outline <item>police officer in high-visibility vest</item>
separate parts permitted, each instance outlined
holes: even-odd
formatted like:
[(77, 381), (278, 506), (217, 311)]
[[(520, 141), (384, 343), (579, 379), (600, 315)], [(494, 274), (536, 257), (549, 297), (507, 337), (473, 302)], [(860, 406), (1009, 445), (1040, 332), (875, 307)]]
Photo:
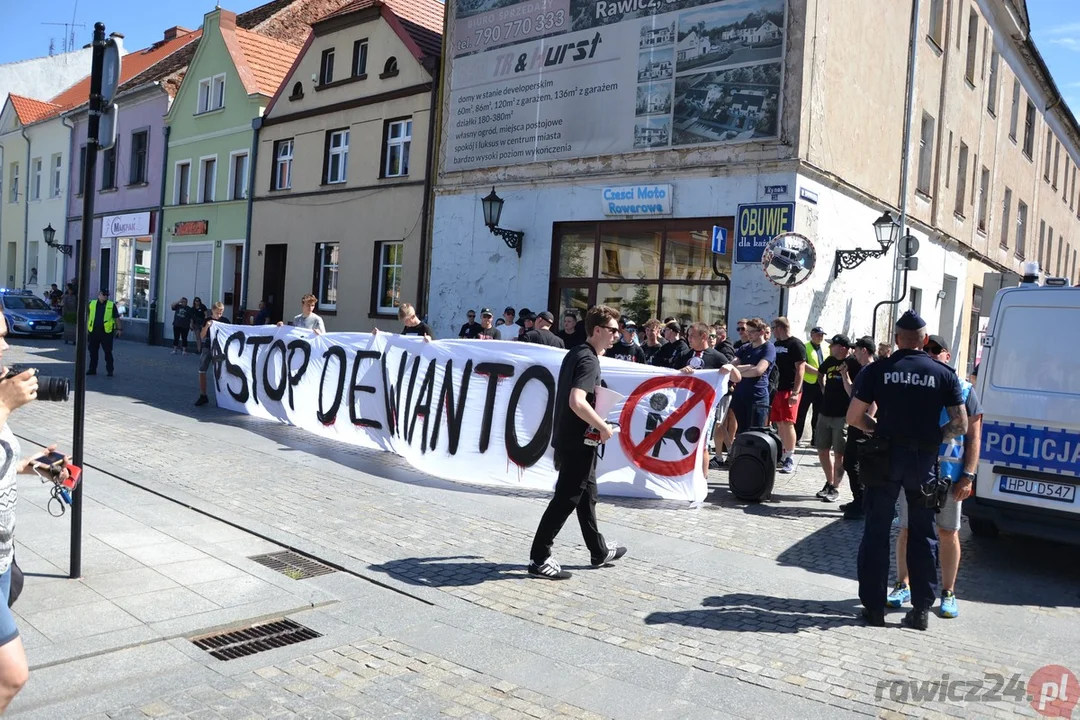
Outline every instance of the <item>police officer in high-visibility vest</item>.
[(818, 368), (829, 353), (827, 347), (823, 352), (822, 345), (824, 338), (824, 332), (822, 328), (816, 326), (811, 329), (809, 341), (805, 343), (806, 365), (805, 363), (802, 391), (795, 427), (797, 440), (801, 438), (807, 416), (812, 409), (811, 422), (811, 446), (815, 447), (814, 437), (818, 416), (818, 410), (822, 395), (822, 389), (818, 382), (819, 377)]
[[(941, 442), (964, 435), (968, 424), (959, 379), (950, 367), (931, 358), (923, 350), (927, 336), (925, 322), (914, 311), (907, 311), (896, 324), (895, 340), (898, 350), (887, 359), (870, 364), (859, 373), (846, 422), (873, 436), (859, 451), (860, 467), (865, 493), (866, 520), (857, 560), (860, 598), (866, 623), (883, 627), (890, 567), (890, 540), (892, 519), (899, 492), (904, 492), (909, 507), (907, 557), (913, 609), (904, 617), (904, 625), (921, 631), (927, 628), (928, 612), (937, 598), (935, 514), (950, 484), (937, 478), (936, 463)], [(940, 425), (943, 408), (949, 421)]]
[(99, 355), (99, 348), (104, 350), (107, 375), (111, 378), (114, 373), (113, 338), (122, 334), (120, 319), (114, 302), (108, 299), (109, 290), (102, 288), (99, 292), (96, 300), (92, 300), (89, 304), (87, 325), (88, 331), (89, 353), (89, 366), (86, 375), (96, 375)]

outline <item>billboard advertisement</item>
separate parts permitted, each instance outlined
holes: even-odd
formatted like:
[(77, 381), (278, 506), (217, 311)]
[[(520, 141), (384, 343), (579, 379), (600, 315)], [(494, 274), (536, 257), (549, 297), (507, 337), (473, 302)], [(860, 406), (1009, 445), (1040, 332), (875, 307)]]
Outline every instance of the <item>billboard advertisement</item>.
[(449, 171), (712, 144), (768, 140), (779, 135), (786, 20), (786, 0), (520, 0), (459, 0), (453, 3), (447, 51), (452, 57), (444, 170)]

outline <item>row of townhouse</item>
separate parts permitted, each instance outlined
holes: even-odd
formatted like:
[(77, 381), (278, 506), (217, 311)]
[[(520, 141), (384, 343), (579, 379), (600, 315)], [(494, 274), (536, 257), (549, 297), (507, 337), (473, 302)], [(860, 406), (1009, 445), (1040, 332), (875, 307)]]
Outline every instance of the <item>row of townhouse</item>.
[[(1025, 0), (922, 0), (916, 17), (912, 0), (755, 0), (734, 10), (721, 3), (682, 3), (611, 20), (577, 16), (569, 41), (596, 49), (550, 72), (543, 62), (532, 62), (530, 42), (505, 48), (510, 59), (524, 58), (508, 74), (500, 52), (472, 53), (471, 18), (455, 15), (455, 2), (448, 3), (446, 75), (434, 208), (430, 322), (437, 332), (450, 332), (475, 303), (579, 310), (602, 301), (636, 314), (729, 322), (745, 316), (787, 314), (800, 335), (818, 324), (831, 333), (889, 335), (890, 320), (910, 306), (959, 349), (960, 367), (971, 367), (979, 352), (984, 272), (1019, 271), (1024, 261), (1038, 261), (1044, 273), (1078, 280), (1080, 241), (1080, 128), (1031, 40)], [(806, 282), (785, 292), (769, 282), (760, 265), (765, 229), (802, 232), (815, 244), (817, 268)], [(683, 39), (741, 20), (783, 17), (781, 44), (702, 57), (682, 57)], [(897, 245), (854, 268), (838, 268), (837, 250), (878, 249), (872, 224), (887, 210), (897, 214), (906, 207), (910, 233), (920, 242), (917, 270), (898, 271)], [(637, 67), (674, 58), (674, 83), (649, 86), (648, 93), (672, 92), (671, 113), (645, 117), (634, 101)], [(500, 226), (525, 233), (520, 257), (484, 226), (481, 201), (494, 186), (504, 202)], [(525, 101), (494, 121), (463, 125), (462, 118), (475, 118), (477, 97), (521, 98), (533, 92), (549, 97), (539, 109)], [(718, 255), (712, 252), (713, 227), (725, 228), (733, 241), (737, 224), (747, 241)], [(905, 154), (904, 125), (908, 68), (914, 52), (912, 130)], [(632, 206), (608, 201), (629, 191), (664, 200)], [(500, 150), (489, 154), (471, 147), (467, 135), (479, 133)], [(764, 216), (787, 221), (763, 228), (754, 220)], [(910, 177), (901, 192), (904, 155)]]
[[(888, 334), (890, 319), (911, 306), (953, 342), (968, 367), (977, 358), (984, 273), (1014, 270), (1035, 259), (1046, 274), (1078, 278), (1080, 129), (1032, 42), (1024, 0), (923, 0), (915, 18), (912, 0), (898, 0), (872, 10), (861, 0), (758, 0), (738, 6), (742, 19), (723, 3), (686, 3), (602, 22), (584, 14), (531, 18), (515, 38), (486, 33), (501, 11), (447, 3), (444, 43), (443, 5), (435, 0), (280, 0), (240, 15), (215, 8), (197, 32), (172, 27), (154, 47), (127, 55), (119, 93), (121, 141), (99, 161), (90, 288), (110, 287), (123, 305), (130, 335), (170, 336), (168, 304), (182, 296), (223, 301), (235, 319), (266, 301), (275, 319), (290, 315), (300, 295), (313, 292), (331, 330), (364, 330), (391, 323), (400, 302), (417, 304), (440, 334), (451, 333), (467, 308), (511, 304), (562, 312), (605, 301), (634, 314), (714, 320), (785, 313), (802, 334), (816, 324), (831, 332)], [(86, 87), (78, 85), (47, 102), (10, 97), (0, 120), (6, 186), (0, 238), (0, 272), (14, 287), (73, 274), (32, 236), (53, 216), (59, 244), (79, 244)], [(818, 267), (806, 282), (782, 293), (761, 271), (761, 241), (781, 230), (799, 231), (815, 243)], [(702, 58), (677, 58), (677, 36), (764, 17), (780, 31), (780, 42)], [(902, 207), (920, 247), (917, 270), (896, 270), (897, 247), (856, 267), (840, 268), (837, 251), (874, 247), (873, 220)], [(484, 225), (481, 201), (496, 186), (506, 203), (500, 225), (525, 234), (517, 249)], [(57, 218), (37, 196), (39, 174), (67, 209)], [(904, 147), (905, 99), (913, 50), (912, 133)], [(713, 228), (727, 229), (731, 241), (723, 252), (713, 253)], [(670, 66), (669, 78), (638, 77), (640, 67)], [(910, 31), (867, 34), (871, 13), (880, 26)], [(536, 42), (554, 32), (560, 42)]]
[[(172, 303), (181, 297), (225, 302), (227, 316), (241, 322), (243, 310), (266, 300), (276, 319), (290, 314), (302, 294), (315, 291), (323, 314), (334, 329), (366, 329), (395, 313), (406, 283), (415, 283), (423, 260), (430, 126), (441, 43), (442, 6), (434, 0), (276, 0), (239, 15), (218, 7), (206, 14), (200, 30), (171, 27), (154, 46), (124, 55), (117, 95), (119, 126), (116, 146), (99, 154), (94, 189), (89, 290), (109, 288), (121, 309), (128, 338), (170, 339)], [(89, 79), (41, 100), (10, 93), (0, 117), (0, 141), (6, 185), (0, 224), (0, 272), (7, 286), (40, 292), (75, 277), (74, 252), (81, 243)], [(46, 226), (55, 231), (54, 249), (42, 241)], [(350, 298), (338, 315), (338, 293)]]

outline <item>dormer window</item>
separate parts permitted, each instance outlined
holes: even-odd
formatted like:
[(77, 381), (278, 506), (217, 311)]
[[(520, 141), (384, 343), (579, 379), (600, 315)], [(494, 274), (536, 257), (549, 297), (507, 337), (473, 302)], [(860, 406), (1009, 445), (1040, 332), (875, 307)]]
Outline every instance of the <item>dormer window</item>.
[(291, 101), (295, 101), (304, 98), (303, 87), (302, 82), (298, 82), (293, 85), (291, 96), (290, 94), (289, 99)]
[(325, 85), (333, 82), (334, 68), (334, 62), (335, 50), (331, 48), (323, 51), (321, 58), (320, 73), (320, 85)]
[(395, 57), (391, 56), (387, 60), (384, 66), (384, 71), (379, 77), (383, 79), (396, 76), (398, 73), (398, 64)]

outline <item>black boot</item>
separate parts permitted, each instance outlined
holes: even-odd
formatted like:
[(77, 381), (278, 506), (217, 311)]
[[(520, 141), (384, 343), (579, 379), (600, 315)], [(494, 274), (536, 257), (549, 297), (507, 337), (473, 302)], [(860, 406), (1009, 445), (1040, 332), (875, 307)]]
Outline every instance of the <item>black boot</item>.
[(884, 627), (886, 623), (885, 624), (884, 610), (882, 609), (873, 610), (868, 608), (863, 608), (862, 613), (862, 617), (867, 624), (874, 627)]
[(928, 610), (923, 610), (913, 609), (904, 616), (903, 621), (904, 626), (913, 629), (924, 631), (928, 629)]

